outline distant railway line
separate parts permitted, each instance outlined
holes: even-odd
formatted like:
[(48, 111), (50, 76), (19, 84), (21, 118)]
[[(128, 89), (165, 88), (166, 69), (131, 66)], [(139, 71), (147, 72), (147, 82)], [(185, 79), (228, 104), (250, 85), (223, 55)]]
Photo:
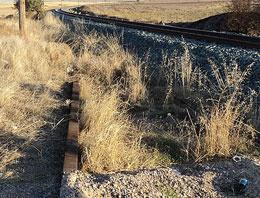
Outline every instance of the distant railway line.
[(94, 16), (83, 14), (77, 14), (60, 9), (52, 11), (56, 14), (73, 17), (82, 19), (89, 20), (100, 23), (112, 24), (117, 26), (121, 26), (129, 28), (164, 34), (170, 35), (174, 35), (183, 36), (183, 37), (193, 39), (222, 44), (247, 48), (260, 49), (260, 37), (250, 37), (250, 36), (234, 34), (219, 32), (208, 31), (188, 28), (184, 28), (175, 26), (151, 24), (141, 22), (129, 21), (125, 19), (106, 17)]

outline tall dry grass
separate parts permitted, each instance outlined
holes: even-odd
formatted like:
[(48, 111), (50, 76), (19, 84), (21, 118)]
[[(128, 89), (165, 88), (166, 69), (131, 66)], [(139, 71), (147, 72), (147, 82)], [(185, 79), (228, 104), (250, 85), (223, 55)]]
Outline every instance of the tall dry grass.
[(175, 22), (173, 23), (184, 22), (191, 22), (195, 21), (211, 16), (223, 13), (225, 12), (225, 7), (226, 3), (209, 2), (205, 3), (201, 2), (197, 2), (196, 6), (194, 6), (195, 0), (194, 2), (190, 1), (189, 3), (177, 3), (172, 2), (168, 4), (160, 3), (162, 4), (150, 4), (146, 2), (130, 3), (125, 3), (115, 4), (117, 3), (109, 4), (101, 4), (81, 6), (80, 8), (82, 13), (101, 15), (114, 16), (128, 19), (134, 21), (143, 21), (147, 22), (158, 23), (162, 21), (166, 23)]
[[(171, 97), (182, 97), (184, 101), (188, 96), (190, 104), (196, 104), (192, 106), (186, 106), (186, 116), (185, 120), (176, 121), (177, 131), (171, 133), (174, 136), (178, 136), (180, 142), (184, 145), (184, 149), (186, 153), (187, 160), (194, 159), (197, 161), (214, 157), (228, 157), (233, 155), (238, 152), (248, 152), (252, 147), (255, 135), (259, 125), (258, 110), (259, 106), (256, 101), (257, 93), (246, 93), (243, 87), (243, 83), (246, 79), (251, 71), (251, 65), (243, 72), (239, 69), (239, 65), (235, 63), (228, 65), (225, 63), (220, 66), (211, 61), (211, 76), (206, 75), (196, 71), (192, 66), (188, 49), (184, 48), (185, 50), (181, 59), (177, 63), (175, 60), (175, 67), (170, 67), (169, 72), (166, 78), (169, 79), (166, 97), (167, 103)], [(171, 100), (172, 104), (177, 101)]]
[(95, 93), (92, 86), (88, 80), (81, 80), (84, 85), (82, 88), (82, 92), (86, 91), (93, 96), (86, 97), (86, 104), (83, 110), (83, 115), (81, 122), (84, 122), (86, 128), (81, 132), (80, 141), (81, 145), (83, 148), (83, 169), (100, 173), (123, 170), (130, 170), (145, 167), (149, 164), (145, 149), (141, 147), (141, 134), (131, 123), (125, 112), (120, 109), (121, 101), (119, 98), (118, 93), (116, 89), (103, 93)]
[(164, 75), (166, 79), (167, 85), (167, 89), (164, 103), (167, 104), (174, 102), (172, 97), (177, 95), (181, 98), (186, 98), (192, 95), (195, 97), (194, 95), (198, 96), (205, 89), (203, 85), (206, 79), (206, 76), (198, 67), (196, 68), (193, 67), (193, 61), (192, 63), (190, 52), (185, 42), (182, 43), (183, 49), (183, 53), (179, 57), (175, 51), (173, 55), (174, 58), (169, 59), (166, 56), (163, 60), (162, 67), (165, 68)]
[(51, 124), (48, 119), (52, 116), (52, 110), (61, 106), (54, 93), (60, 91), (61, 85), (65, 82), (66, 74), (66, 68), (74, 59), (73, 53), (67, 45), (54, 42), (57, 38), (58, 33), (67, 29), (59, 21), (51, 16), (47, 16), (44, 21), (39, 22), (27, 20), (26, 24), (27, 34), (27, 38), (20, 38), (18, 30), (18, 21), (14, 20), (0, 20), (0, 31), (0, 105), (0, 171), (4, 174), (6, 166), (11, 164), (24, 155), (23, 151), (36, 141), (41, 135), (42, 126)]
[(146, 98), (146, 88), (142, 78), (141, 67), (132, 56), (121, 47), (117, 38), (98, 36), (93, 34), (90, 36), (84, 36), (84, 41), (78, 65), (82, 73), (81, 82), (81, 98), (84, 103), (82, 111), (81, 122), (83, 129), (80, 134), (80, 143), (82, 150), (82, 157), (83, 169), (88, 171), (101, 173), (125, 170), (132, 170), (147, 167), (153, 167), (160, 164), (160, 154), (155, 150), (150, 151), (141, 143), (143, 132), (138, 129), (133, 123), (127, 112), (131, 105), (142, 103)]
[[(81, 88), (81, 99), (82, 103), (80, 143), (82, 154), (82, 159), (83, 170), (100, 173), (128, 170), (173, 163), (167, 153), (167, 149), (158, 147), (176, 146), (176, 152), (181, 145), (186, 154), (186, 159), (197, 161), (214, 157), (228, 157), (238, 152), (248, 152), (252, 145), (259, 120), (257, 116), (260, 112), (252, 111), (254, 104), (258, 107), (257, 103), (253, 104), (254, 99), (253, 95), (243, 93), (243, 82), (247, 77), (247, 72), (250, 72), (250, 65), (245, 72), (241, 72), (237, 64), (230, 65), (224, 64), (221, 69), (212, 62), (211, 67), (212, 72), (209, 76), (194, 67), (188, 47), (183, 43), (183, 55), (177, 59), (167, 60), (167, 65), (163, 67), (168, 69), (166, 73), (168, 85), (166, 85), (166, 97), (162, 105), (176, 103), (176, 98), (183, 103), (191, 102), (192, 105), (187, 105), (183, 112), (186, 116), (183, 121), (173, 117), (175, 125), (174, 131), (169, 131), (166, 136), (158, 134), (158, 130), (146, 132), (143, 126), (134, 123), (128, 112), (135, 104), (149, 103), (149, 91), (145, 85), (143, 74), (141, 66), (133, 56), (119, 45), (119, 38), (110, 36), (103, 36), (93, 32), (89, 35), (81, 34), (84, 28), (78, 27), (81, 32), (66, 32), (66, 41), (74, 51), (77, 57), (73, 64), (79, 68)], [(149, 146), (147, 139), (155, 142), (155, 146)], [(166, 111), (170, 111), (172, 106), (168, 105)]]
[(119, 38), (115, 37), (102, 37), (94, 33), (90, 36), (85, 36), (83, 39), (83, 46), (85, 46), (81, 48), (80, 63), (84, 65), (83, 69), (85, 70), (87, 75), (95, 76), (96, 83), (110, 88), (118, 86), (121, 87), (120, 92), (121, 96), (126, 100), (133, 103), (141, 102), (145, 99), (146, 95), (146, 88), (144, 82), (142, 82), (142, 74), (141, 67), (137, 60), (134, 59), (133, 55), (124, 50), (122, 46), (119, 43)]
[(0, 49), (1, 79), (0, 115), (1, 143), (1, 171), (4, 171), (6, 166), (23, 156), (23, 151), (40, 137), (41, 127), (50, 124), (48, 118), (52, 116), (52, 110), (61, 105), (55, 98), (55, 91), (59, 91), (61, 85), (66, 79), (66, 68), (73, 65), (79, 69), (78, 74), (80, 78), (82, 107), (81, 122), (82, 130), (80, 134), (80, 145), (82, 152), (82, 159), (83, 169), (93, 172), (107, 172), (123, 170), (131, 170), (146, 167), (153, 167), (161, 164), (162, 155), (155, 149), (149, 150), (141, 143), (143, 132), (134, 125), (126, 111), (133, 105), (142, 103), (147, 97), (145, 84), (142, 80), (141, 65), (134, 57), (120, 46), (118, 38), (101, 36), (94, 33), (90, 35), (70, 31), (59, 21), (48, 15), (42, 22), (27, 21), (27, 38), (20, 38), (18, 34), (18, 25), (13, 21), (3, 21), (3, 26), (6, 30), (1, 31)]
[[(159, 166), (173, 163), (165, 150), (157, 147), (181, 146), (186, 153), (188, 159), (200, 160), (217, 156), (230, 156), (239, 151), (248, 151), (259, 123), (259, 113), (257, 103), (253, 104), (256, 98), (250, 97), (242, 92), (242, 83), (247, 76), (245, 72), (241, 72), (238, 65), (225, 65), (220, 69), (212, 63), (212, 76), (208, 77), (198, 70), (194, 70), (188, 49), (184, 44), (184, 53), (179, 59), (167, 61), (167, 73), (166, 97), (161, 105), (175, 103), (176, 95), (184, 100), (189, 100), (197, 105), (185, 108), (186, 117), (183, 121), (173, 118), (177, 127), (173, 127), (175, 131), (169, 131), (164, 137), (151, 129), (148, 133), (140, 123), (136, 124), (128, 113), (133, 106), (148, 103), (149, 92), (143, 79), (143, 73), (141, 65), (133, 55), (123, 49), (119, 42), (119, 38), (99, 35), (95, 33), (88, 35), (70, 31), (59, 21), (47, 15), (44, 21), (38, 22), (30, 21), (27, 25), (30, 30), (27, 38), (20, 38), (18, 34), (18, 24), (11, 20), (0, 21), (0, 26), (4, 28), (0, 32), (0, 83), (0, 152), (1, 172), (8, 165), (23, 155), (22, 150), (39, 137), (41, 127), (49, 123), (48, 118), (53, 110), (61, 104), (55, 99), (54, 92), (59, 90), (61, 85), (66, 79), (66, 67), (72, 65), (77, 67), (81, 86), (81, 125), (80, 142), (83, 170), (100, 173)], [(154, 147), (148, 146), (147, 139), (158, 143)], [(252, 138), (248, 139), (249, 134)]]

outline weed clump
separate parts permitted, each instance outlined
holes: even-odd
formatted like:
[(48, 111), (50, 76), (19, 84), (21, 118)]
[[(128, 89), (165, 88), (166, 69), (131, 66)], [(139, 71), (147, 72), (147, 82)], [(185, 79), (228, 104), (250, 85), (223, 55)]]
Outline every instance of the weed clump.
[(253, 0), (233, 0), (228, 4), (227, 8), (230, 13), (229, 12), (227, 23), (226, 25), (228, 30), (231, 31), (252, 35), (256, 35), (254, 36), (260, 35), (260, 26), (259, 22), (260, 16), (260, 5), (256, 2), (255, 5)]
[(148, 150), (142, 142), (142, 137), (145, 132), (139, 129), (132, 121), (127, 112), (131, 106), (143, 103), (147, 96), (146, 87), (142, 79), (141, 65), (134, 59), (132, 55), (125, 51), (119, 44), (118, 38), (101, 36), (94, 33), (89, 36), (84, 35), (77, 39), (82, 41), (80, 49), (75, 45), (73, 45), (77, 51), (79, 58), (78, 62), (81, 78), (81, 98), (83, 104), (81, 120), (82, 130), (80, 134), (80, 145), (82, 149), (82, 159), (83, 169), (92, 172), (103, 173), (124, 170), (134, 170), (147, 167), (154, 167), (163, 163), (161, 154), (156, 150)]
[[(41, 0), (25, 0), (25, 8), (27, 15), (28, 16), (32, 16), (32, 15), (35, 11), (37, 15), (33, 16), (35, 19), (43, 19), (46, 14), (46, 12), (44, 8), (44, 2)], [(15, 8), (19, 10), (19, 0), (16, 0), (15, 5), (14, 3)]]
[[(252, 148), (256, 130), (258, 129), (259, 123), (256, 115), (259, 114), (256, 100), (257, 96), (253, 91), (247, 94), (243, 88), (243, 83), (250, 72), (251, 65), (250, 64), (244, 72), (240, 71), (239, 66), (235, 62), (229, 65), (225, 64), (221, 66), (216, 66), (214, 62), (210, 61), (212, 71), (210, 76), (197, 71), (191, 66), (189, 53), (186, 48), (184, 54), (178, 63), (175, 60), (175, 67), (168, 66), (169, 71), (166, 76), (168, 83), (166, 90), (166, 97), (163, 105), (169, 113), (170, 110), (175, 114), (179, 114), (173, 104), (179, 101), (186, 101), (187, 104), (182, 111), (184, 113), (184, 117), (180, 119), (172, 117), (172, 121), (177, 126), (170, 130), (171, 137), (178, 137), (186, 154), (186, 159), (198, 161), (215, 157), (228, 157), (233, 155), (238, 152), (247, 152)], [(174, 62), (167, 62), (171, 65)], [(189, 103), (194, 105), (188, 105)]]

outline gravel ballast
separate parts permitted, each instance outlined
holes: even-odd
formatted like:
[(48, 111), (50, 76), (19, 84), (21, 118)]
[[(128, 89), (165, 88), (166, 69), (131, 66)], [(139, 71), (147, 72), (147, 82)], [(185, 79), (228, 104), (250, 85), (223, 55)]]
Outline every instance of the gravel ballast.
[(193, 68), (198, 68), (202, 71), (210, 74), (212, 71), (210, 65), (214, 63), (218, 67), (220, 68), (224, 65), (230, 66), (236, 64), (237, 64), (242, 72), (250, 66), (251, 73), (250, 71), (245, 83), (246, 87), (254, 90), (258, 93), (260, 93), (260, 50), (254, 49), (249, 49), (207, 42), (184, 38), (179, 36), (173, 36), (128, 28), (122, 27), (90, 21), (85, 21), (67, 16), (62, 16), (62, 19), (66, 21), (70, 25), (72, 29), (75, 29), (75, 24), (81, 24), (83, 30), (88, 34), (94, 31), (106, 35), (112, 35), (120, 38), (120, 41), (126, 50), (135, 54), (137, 58), (149, 65), (148, 70), (149, 75), (151, 75), (151, 79), (156, 81), (158, 74), (158, 67), (160, 67), (165, 59), (175, 59), (183, 55), (185, 49), (188, 49)]
[[(194, 164), (184, 165), (177, 167), (171, 167), (127, 172), (123, 172), (107, 174), (94, 174), (84, 173), (79, 171), (64, 175), (62, 182), (61, 195), (62, 198), (87, 197), (213, 197), (257, 197), (260, 193), (260, 160), (247, 157), (243, 157), (241, 162), (235, 162), (231, 159), (226, 161), (215, 163)], [(237, 190), (237, 186), (241, 178), (244, 178), (248, 180), (248, 184), (245, 189), (240, 195)]]

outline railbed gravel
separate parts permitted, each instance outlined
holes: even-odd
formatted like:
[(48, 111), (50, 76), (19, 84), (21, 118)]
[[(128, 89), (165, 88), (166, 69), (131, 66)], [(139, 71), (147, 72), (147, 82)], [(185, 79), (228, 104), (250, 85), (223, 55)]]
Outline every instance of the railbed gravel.
[[(94, 22), (87, 20), (77, 19), (67, 16), (61, 16), (59, 17), (66, 22), (73, 30), (77, 29), (88, 34), (94, 31), (106, 35), (112, 35), (118, 37), (126, 50), (136, 55), (136, 57), (147, 64), (148, 64), (148, 73), (151, 79), (155, 79), (158, 72), (158, 68), (162, 65), (165, 58), (174, 59), (182, 55), (186, 47), (188, 49), (193, 68), (200, 68), (202, 72), (211, 73), (212, 71), (210, 65), (213, 63), (220, 68), (224, 63), (228, 66), (237, 63), (241, 71), (243, 71), (251, 64), (251, 70), (245, 82), (245, 90), (252, 89), (259, 93), (260, 93), (260, 50), (232, 46), (184, 38), (180, 36), (174, 36), (157, 33), (153, 33), (145, 31), (128, 28), (107, 24)], [(104, 47), (102, 44), (100, 47)]]
[[(251, 197), (257, 198), (260, 194), (260, 160), (252, 157), (243, 157), (241, 162), (235, 162), (231, 159), (215, 163), (214, 162), (199, 164), (192, 164), (160, 168), (135, 171), (129, 171), (106, 174), (91, 174), (78, 171), (67, 174), (63, 176), (60, 198), (93, 197), (204, 197), (208, 198), (221, 197)], [(245, 178), (249, 181), (243, 193), (239, 194), (236, 194), (236, 186), (241, 178)], [(176, 170), (180, 172), (180, 174), (176, 173)]]

